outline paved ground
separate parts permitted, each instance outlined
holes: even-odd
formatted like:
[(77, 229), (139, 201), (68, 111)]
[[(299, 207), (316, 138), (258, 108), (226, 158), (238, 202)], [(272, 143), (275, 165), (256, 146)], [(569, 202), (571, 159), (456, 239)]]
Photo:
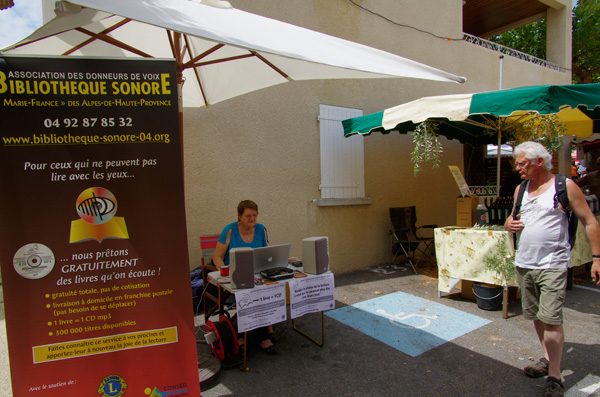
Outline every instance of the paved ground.
[[(337, 396), (389, 396), (408, 395), (431, 396), (541, 396), (545, 379), (531, 379), (524, 376), (520, 370), (530, 359), (540, 357), (540, 348), (531, 323), (524, 320), (520, 314), (519, 302), (510, 302), (508, 320), (502, 319), (501, 312), (480, 310), (474, 302), (455, 296), (437, 298), (437, 279), (397, 269), (384, 268), (380, 269), (366, 269), (336, 276), (336, 306), (342, 307), (400, 291), (460, 310), (490, 320), (488, 324), (415, 357), (406, 354), (337, 321), (325, 316), (325, 344), (322, 349), (292, 330), (290, 322), (277, 325), (279, 356), (270, 356), (255, 350), (249, 352), (249, 371), (243, 372), (237, 369), (223, 370), (215, 382), (202, 390), (202, 396), (302, 396), (315, 394)], [(573, 290), (568, 292), (565, 313), (566, 343), (563, 361), (563, 375), (569, 396), (600, 396), (600, 288), (594, 287), (588, 277), (578, 276)], [(10, 396), (10, 389), (3, 304), (0, 308), (0, 397)], [(314, 335), (320, 335), (320, 314), (310, 314), (299, 319), (296, 325)], [(209, 354), (209, 346), (199, 343), (198, 350)]]
[[(385, 274), (366, 269), (336, 276), (336, 305), (341, 307), (399, 291), (427, 299), (492, 321), (487, 325), (416, 357), (410, 356), (325, 316), (326, 340), (324, 347), (320, 348), (293, 331), (290, 324), (277, 327), (280, 337), (277, 344), (281, 351), (280, 355), (272, 357), (256, 350), (249, 359), (250, 370), (244, 373), (236, 369), (222, 371), (219, 380), (201, 392), (206, 397), (231, 395), (244, 396), (300, 396), (312, 394), (342, 396), (396, 396), (400, 395), (439, 396), (542, 396), (545, 379), (529, 379), (521, 373), (521, 368), (529, 363), (529, 357), (538, 358), (541, 354), (532, 324), (521, 317), (520, 302), (512, 302), (509, 307), (509, 319), (503, 320), (500, 311), (486, 311), (479, 309), (474, 302), (456, 297), (437, 298), (437, 279), (411, 273), (384, 268)], [(569, 294), (565, 313), (566, 343), (563, 364), (563, 374), (567, 389), (572, 388), (579, 382), (595, 384), (590, 391), (576, 394), (571, 390), (571, 396), (600, 396), (600, 348), (600, 288), (596, 289), (583, 279)], [(299, 319), (298, 325), (319, 335), (319, 315), (312, 314)]]

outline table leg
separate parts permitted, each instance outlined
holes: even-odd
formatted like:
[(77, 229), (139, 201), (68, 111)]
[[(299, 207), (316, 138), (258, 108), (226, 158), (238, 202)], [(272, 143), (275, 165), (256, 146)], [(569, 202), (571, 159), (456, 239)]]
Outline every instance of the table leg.
[(294, 318), (292, 321), (292, 325), (294, 330), (300, 334), (320, 347), (323, 347), (325, 341), (324, 326), (324, 314), (325, 313), (321, 312), (322, 333), (321, 342), (319, 342), (311, 336), (302, 331), (296, 327), (295, 320)]
[(504, 287), (503, 290), (503, 294), (502, 313), (502, 317), (505, 319), (509, 318), (508, 317), (508, 295), (509, 297), (508, 291), (508, 287)]
[(244, 372), (248, 371), (249, 370), (247, 366), (247, 332), (244, 332), (244, 336), (243, 355), (243, 365), (239, 367), (240, 370)]
[(224, 307), (224, 303), (222, 297), (222, 289), (221, 285), (219, 285), (218, 290), (218, 310), (221, 311), (222, 311)]

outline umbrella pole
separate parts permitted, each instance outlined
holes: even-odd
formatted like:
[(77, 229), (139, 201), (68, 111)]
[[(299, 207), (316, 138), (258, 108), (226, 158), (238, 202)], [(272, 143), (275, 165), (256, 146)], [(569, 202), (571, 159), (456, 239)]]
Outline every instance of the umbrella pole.
[(181, 46), (181, 33), (173, 32), (173, 55), (176, 61), (176, 69), (177, 89), (178, 101), (179, 123), (180, 148), (181, 152), (182, 166), (183, 171), (183, 160), (184, 156), (183, 145), (183, 120), (182, 87), (183, 64)]
[(178, 64), (177, 66), (177, 86), (178, 102), (179, 124), (179, 132), (180, 140), (181, 152), (182, 164), (183, 162), (183, 154), (184, 156), (183, 147), (183, 117), (182, 94), (182, 71)]
[(500, 187), (501, 165), (501, 119), (499, 122), (498, 140), (497, 145), (497, 187), (496, 196), (499, 197)]

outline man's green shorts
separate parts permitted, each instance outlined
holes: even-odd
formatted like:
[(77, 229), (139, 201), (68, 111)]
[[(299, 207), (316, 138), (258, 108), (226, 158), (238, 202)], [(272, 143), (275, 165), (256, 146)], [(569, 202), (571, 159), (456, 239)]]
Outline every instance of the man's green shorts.
[(562, 311), (565, 299), (565, 294), (567, 279), (567, 269), (529, 269), (517, 267), (517, 278), (521, 293), (522, 310), (524, 318), (530, 320), (539, 320), (547, 324), (554, 325), (559, 325), (563, 323), (563, 315)]

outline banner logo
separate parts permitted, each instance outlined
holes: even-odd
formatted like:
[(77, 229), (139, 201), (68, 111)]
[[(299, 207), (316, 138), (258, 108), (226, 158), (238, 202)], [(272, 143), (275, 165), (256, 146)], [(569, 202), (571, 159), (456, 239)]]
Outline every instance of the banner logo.
[(98, 390), (98, 394), (99, 394), (103, 397), (119, 397), (124, 394), (127, 387), (127, 385), (124, 380), (120, 376), (116, 375), (110, 375), (103, 379)]
[(76, 209), (78, 214), (81, 219), (72, 221), (71, 228), (70, 243), (85, 241), (94, 239), (101, 243), (106, 238), (111, 238), (128, 239), (129, 237), (124, 218), (115, 216), (117, 209), (117, 201), (112, 192), (107, 189), (100, 187), (93, 187), (87, 189), (80, 194), (76, 202)]
[(161, 391), (156, 387), (151, 388), (150, 386), (145, 389), (145, 394), (149, 397), (179, 397), (188, 396), (188, 389), (186, 383), (181, 383), (183, 384), (169, 385), (163, 387), (163, 391)]

